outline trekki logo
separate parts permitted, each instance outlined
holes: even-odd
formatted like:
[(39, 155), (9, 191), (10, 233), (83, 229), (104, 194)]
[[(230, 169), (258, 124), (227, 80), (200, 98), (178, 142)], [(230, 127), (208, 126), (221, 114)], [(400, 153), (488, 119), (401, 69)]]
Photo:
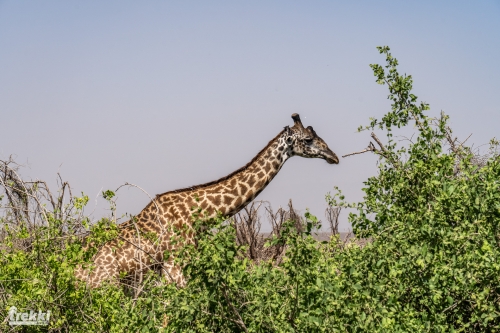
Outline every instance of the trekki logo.
[(9, 310), (9, 325), (13, 326), (22, 325), (40, 325), (44, 326), (48, 325), (50, 319), (51, 311), (43, 312), (39, 311), (38, 313), (32, 310), (29, 312), (18, 312), (16, 307), (12, 306)]

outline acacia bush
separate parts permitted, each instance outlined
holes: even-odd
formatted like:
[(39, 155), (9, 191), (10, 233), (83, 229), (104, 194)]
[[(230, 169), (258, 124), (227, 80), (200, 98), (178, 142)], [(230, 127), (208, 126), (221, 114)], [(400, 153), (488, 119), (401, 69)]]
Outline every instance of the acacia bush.
[[(173, 256), (183, 267), (188, 281), (184, 289), (165, 282), (151, 271), (138, 286), (124, 287), (118, 284), (106, 284), (93, 290), (73, 279), (72, 271), (77, 264), (88, 261), (97, 248), (115, 235), (117, 228), (115, 218), (103, 219), (90, 228), (82, 211), (86, 198), (72, 198), (68, 204), (45, 209), (30, 189), (14, 191), (17, 182), (4, 183), (12, 197), (31, 208), (8, 212), (2, 219), (2, 244), (0, 248), (0, 315), (6, 317), (8, 308), (13, 305), (21, 309), (52, 309), (49, 331), (94, 332), (407, 332), (499, 332), (500, 270), (498, 223), (500, 219), (500, 162), (495, 147), (499, 144), (493, 139), (490, 154), (478, 156), (464, 143), (454, 139), (446, 115), (428, 116), (429, 105), (420, 102), (412, 92), (412, 77), (400, 74), (388, 47), (380, 47), (379, 52), (387, 57), (385, 66), (371, 65), (378, 83), (387, 85), (392, 107), (380, 120), (372, 119), (369, 125), (360, 129), (386, 132), (385, 144), (372, 132), (373, 141), (363, 152), (379, 155), (378, 174), (365, 182), (363, 202), (349, 204), (339, 190), (326, 198), (331, 207), (356, 208), (348, 217), (358, 238), (367, 240), (362, 247), (359, 242), (343, 242), (337, 233), (327, 242), (317, 242), (313, 236), (321, 222), (308, 212), (300, 221), (292, 215), (280, 222), (280, 229), (264, 240), (246, 222), (244, 214), (231, 223), (220, 217), (206, 222), (197, 211), (194, 224), (198, 231), (195, 245), (185, 247)], [(414, 124), (417, 132), (414, 140), (402, 145), (393, 137), (395, 129)], [(5, 320), (0, 325), (0, 331), (46, 331), (44, 327), (10, 327)], [(84, 251), (79, 231), (91, 228), (91, 249)], [(34, 224), (22, 211), (43, 212)], [(265, 254), (279, 252), (278, 256)]]

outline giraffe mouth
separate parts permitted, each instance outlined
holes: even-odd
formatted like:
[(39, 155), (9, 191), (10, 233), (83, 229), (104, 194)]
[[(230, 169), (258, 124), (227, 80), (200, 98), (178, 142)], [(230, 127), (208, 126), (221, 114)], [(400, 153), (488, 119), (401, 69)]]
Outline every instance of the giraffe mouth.
[(323, 158), (328, 162), (326, 163), (333, 164), (339, 164), (339, 160), (336, 154), (334, 153), (330, 150), (328, 150), (323, 154)]
[(327, 163), (332, 164), (339, 164), (339, 162), (338, 158), (326, 158)]

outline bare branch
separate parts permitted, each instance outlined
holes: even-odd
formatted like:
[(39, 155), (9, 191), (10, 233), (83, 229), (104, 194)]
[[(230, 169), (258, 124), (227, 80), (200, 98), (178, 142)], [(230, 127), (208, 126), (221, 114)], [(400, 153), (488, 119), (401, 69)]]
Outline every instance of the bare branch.
[(377, 150), (371, 141), (370, 142), (367, 148), (362, 151), (350, 153), (342, 156), (343, 158), (354, 155), (359, 154), (360, 154), (371, 151), (377, 151)]
[(160, 218), (161, 211), (157, 203), (156, 199), (152, 198), (149, 193), (139, 186), (126, 182), (125, 184), (118, 187), (115, 192), (117, 192), (121, 187), (125, 186), (129, 186), (137, 188), (147, 195), (150, 200), (154, 203), (156, 210), (156, 216), (159, 227), (160, 225), (161, 230), (161, 234), (157, 236), (159, 240), (160, 239), (166, 234), (166, 229), (165, 231), (164, 226), (160, 219), (161, 217)]
[(371, 136), (377, 143), (380, 147), (381, 150), (385, 153), (387, 153), (387, 149), (385, 147), (379, 139), (375, 134), (375, 132), (374, 134), (372, 131)]
[(458, 149), (462, 148), (464, 143), (472, 136), (472, 132), (460, 145), (458, 148)]
[(325, 213), (328, 223), (329, 221), (331, 231), (333, 235), (338, 235), (339, 233), (339, 218), (342, 207), (334, 207), (328, 206), (325, 212)]

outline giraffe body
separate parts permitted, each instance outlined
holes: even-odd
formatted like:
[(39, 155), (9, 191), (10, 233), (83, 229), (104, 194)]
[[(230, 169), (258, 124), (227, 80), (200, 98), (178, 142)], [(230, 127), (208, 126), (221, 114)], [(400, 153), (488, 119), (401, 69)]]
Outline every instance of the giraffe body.
[[(194, 231), (191, 225), (192, 221), (193, 207), (199, 207), (210, 217), (215, 217), (219, 212), (228, 217), (234, 215), (255, 198), (271, 181), (289, 158), (295, 155), (311, 158), (321, 158), (332, 164), (338, 164), (338, 158), (315, 132), (312, 127), (303, 128), (298, 114), (293, 114), (294, 127), (286, 127), (258, 154), (246, 165), (227, 176), (212, 182), (188, 188), (167, 192), (156, 196), (134, 219), (121, 224), (118, 238), (105, 244), (97, 253), (94, 259), (94, 271), (79, 267), (76, 272), (77, 277), (88, 282), (92, 287), (99, 286), (104, 280), (118, 278), (121, 272), (132, 274), (145, 271), (149, 267), (161, 263), (164, 276), (170, 281), (182, 286), (185, 282), (180, 267), (174, 265), (172, 258), (162, 258), (165, 251), (171, 251), (184, 244), (194, 242)], [(181, 230), (182, 242), (172, 243), (173, 229)]]

